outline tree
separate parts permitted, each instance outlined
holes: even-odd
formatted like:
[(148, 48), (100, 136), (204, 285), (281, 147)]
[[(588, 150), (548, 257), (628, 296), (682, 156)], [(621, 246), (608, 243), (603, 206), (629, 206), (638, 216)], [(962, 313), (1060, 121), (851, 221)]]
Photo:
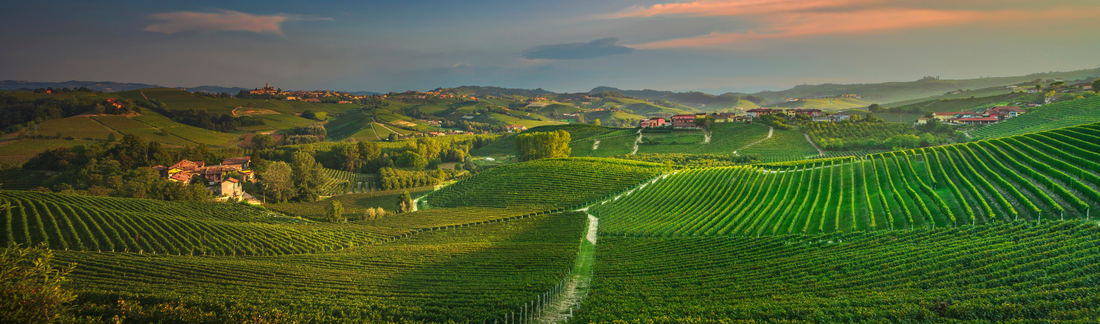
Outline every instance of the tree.
[(399, 212), (402, 213), (409, 212), (413, 211), (414, 203), (408, 191), (405, 191), (398, 197), (397, 204), (399, 207)]
[(316, 114), (310, 110), (305, 110), (305, 111), (301, 113), (300, 117), (313, 120), (314, 119), (316, 119)]
[(252, 137), (252, 148), (258, 150), (263, 150), (275, 147), (275, 141), (273, 137), (269, 135), (265, 134), (259, 134)]
[(526, 161), (549, 158), (569, 157), (572, 149), (568, 146), (571, 140), (571, 134), (563, 130), (559, 130), (551, 132), (543, 132), (523, 133), (516, 135), (515, 144), (516, 155), (522, 161)]
[(322, 174), (322, 167), (314, 160), (313, 156), (305, 152), (300, 151), (294, 153), (291, 164), (293, 184), (298, 198), (303, 201), (315, 201), (319, 198), (321, 186), (325, 183)]
[(595, 119), (593, 124), (597, 126), (601, 126), (601, 120), (599, 119)]
[(1091, 84), (1092, 91), (1099, 92), (1100, 92), (1100, 79), (1096, 79), (1098, 80), (1094, 80)]
[(387, 136), (387, 140), (392, 142), (398, 140), (398, 137), (396, 133), (391, 133)]
[(407, 168), (422, 169), (428, 166), (429, 162), (425, 157), (417, 153), (410, 151), (404, 151), (397, 156), (396, 161), (396, 166)]
[(343, 163), (345, 171), (354, 172), (359, 169), (359, 163), (361, 162), (359, 150), (359, 146), (352, 144), (343, 144), (336, 148), (336, 153)]
[(285, 201), (294, 195), (295, 188), (293, 181), (292, 169), (286, 162), (278, 161), (268, 165), (267, 169), (262, 175), (262, 182), (265, 193), (276, 201), (281, 202)]
[(375, 211), (375, 209), (371, 208), (367, 208), (364, 212), (362, 220), (371, 220), (376, 218)]
[(882, 107), (879, 104), (875, 103), (876, 104), (871, 104), (868, 108), (868, 109), (870, 112), (874, 112), (876, 113), (882, 111)]
[(9, 246), (0, 253), (0, 323), (51, 323), (61, 320), (66, 314), (65, 303), (72, 301), (76, 298), (75, 294), (62, 288), (62, 284), (69, 280), (68, 276), (76, 266), (74, 262), (63, 268), (53, 268), (53, 253), (44, 243), (37, 247), (22, 248), (18, 245)]
[(375, 208), (375, 218), (380, 218), (384, 217), (386, 212), (385, 211), (382, 207), (379, 207)]
[(381, 150), (377, 143), (361, 141), (357, 143), (357, 149), (358, 147), (360, 161), (359, 164), (362, 169), (366, 169), (365, 173), (374, 173), (377, 168), (378, 161), (381, 155)]
[(330, 199), (330, 203), (326, 207), (326, 219), (331, 222), (341, 222), (346, 220), (343, 216), (343, 212), (344, 210), (341, 203), (335, 199)]

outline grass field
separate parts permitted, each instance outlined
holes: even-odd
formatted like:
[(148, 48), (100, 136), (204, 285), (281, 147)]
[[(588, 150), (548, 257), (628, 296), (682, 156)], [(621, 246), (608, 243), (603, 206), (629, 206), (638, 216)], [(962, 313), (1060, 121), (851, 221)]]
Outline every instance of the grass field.
[(609, 157), (619, 155), (628, 154), (632, 152), (635, 143), (637, 139), (637, 135), (623, 135), (613, 137), (599, 138), (599, 145), (593, 150), (594, 145), (597, 139), (575, 141), (571, 143), (572, 152), (570, 156), (579, 157), (585, 156), (590, 157)]
[(857, 108), (864, 108), (870, 106), (873, 102), (864, 101), (855, 99), (835, 98), (828, 99), (810, 99), (781, 103), (774, 106), (778, 107), (791, 108), (820, 109), (824, 110), (835, 111)]
[(71, 137), (78, 139), (83, 139), (106, 140), (111, 134), (115, 134), (116, 138), (120, 138), (121, 134), (113, 131), (109, 128), (98, 122), (88, 117), (78, 116), (65, 118), (48, 120), (38, 125), (35, 129), (35, 135), (52, 136)]

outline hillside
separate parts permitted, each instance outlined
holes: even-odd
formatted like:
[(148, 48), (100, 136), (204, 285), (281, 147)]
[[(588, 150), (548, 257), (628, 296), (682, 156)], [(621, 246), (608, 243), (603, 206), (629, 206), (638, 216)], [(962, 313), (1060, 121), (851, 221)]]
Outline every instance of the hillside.
[[(522, 132), (547, 132), (561, 130), (570, 132), (572, 142), (581, 142), (588, 138), (607, 133), (617, 131), (617, 129), (608, 127), (599, 126), (588, 124), (567, 124), (563, 125), (556, 125), (532, 127)], [(515, 152), (515, 140), (514, 135), (502, 138), (489, 145), (470, 152), (473, 155), (480, 156), (513, 155)]]
[[(602, 218), (601, 233), (606, 235), (683, 236), (763, 236), (790, 234), (818, 234), (862, 231), (949, 227), (1020, 220), (1059, 219), (1088, 219), (1091, 207), (1100, 204), (1100, 165), (1092, 161), (1100, 155), (1098, 124), (1091, 124), (1067, 129), (987, 141), (868, 155), (862, 158), (839, 158), (767, 165), (684, 170), (614, 202), (593, 207), (590, 212)], [(666, 201), (685, 202), (669, 206)]]
[(665, 172), (668, 168), (658, 164), (623, 160), (592, 158), (563, 158), (531, 161), (496, 167), (429, 194), (422, 200), (432, 207), (464, 207), (493, 206), (510, 208), (547, 209), (572, 208), (591, 203), (628, 189)]
[[(57, 251), (58, 262), (77, 262), (70, 287), (78, 293), (79, 315), (109, 318), (120, 316), (135, 322), (154, 322), (158, 321), (223, 323), (256, 322), (302, 322), (325, 323), (367, 322), (479, 322), (486, 319), (502, 319), (505, 314), (515, 312), (517, 307), (559, 287), (572, 268), (586, 220), (582, 213), (549, 215), (426, 232), (378, 245), (361, 245), (351, 249), (297, 255), (225, 256), (205, 256), (123, 253)], [(217, 241), (225, 237), (210, 232), (195, 232), (184, 226), (179, 229), (189, 234), (178, 239)], [(303, 243), (271, 241), (256, 237), (253, 244), (270, 249), (291, 249)], [(165, 236), (143, 236), (142, 240), (159, 240)]]
[(1094, 97), (1059, 102), (1029, 109), (1027, 113), (995, 124), (980, 127), (970, 132), (971, 136), (981, 139), (989, 139), (1017, 135), (1091, 123), (1100, 122), (1100, 96), (1092, 96)]
[[(915, 81), (856, 84), (841, 84), (799, 85), (787, 90), (759, 92), (753, 95), (767, 99), (770, 102), (776, 102), (785, 98), (809, 98), (823, 96), (835, 97), (844, 94), (857, 94), (862, 96), (862, 100), (870, 102), (884, 104), (937, 96), (956, 90), (981, 89), (1001, 87), (992, 93), (985, 93), (976, 96), (987, 96), (995, 94), (1009, 92), (1004, 86), (1009, 85), (1022, 84), (1026, 86), (1034, 85), (1034, 80), (1039, 79), (1044, 80), (1058, 78), (1064, 79), (1068, 83), (1078, 80), (1083, 80), (1100, 76), (1100, 68), (1077, 71), (1038, 73), (1021, 76), (979, 78), (975, 79), (945, 80), (934, 78), (927, 78)], [(968, 97), (975, 94), (967, 94)]]
[(836, 98), (831, 98), (827, 99), (810, 99), (786, 102), (775, 104), (774, 107), (791, 108), (795, 108), (818, 109), (830, 111), (837, 111), (858, 108), (863, 108), (873, 104), (870, 102), (856, 99)]
[(920, 113), (929, 112), (952, 112), (975, 111), (994, 106), (1023, 106), (1027, 103), (1036, 99), (1042, 100), (1041, 94), (1010, 93), (1006, 94), (985, 97), (946, 99), (933, 99), (905, 105), (887, 107), (892, 111), (916, 112)]
[(644, 90), (625, 90), (604, 86), (593, 88), (589, 93), (594, 94), (604, 92), (618, 92), (630, 97), (654, 100), (663, 100), (709, 111), (724, 109), (737, 106), (740, 100), (747, 100), (757, 104), (763, 103), (763, 100), (745, 95), (725, 94), (718, 96), (708, 94), (700, 92), (683, 92), (661, 91), (648, 89)]

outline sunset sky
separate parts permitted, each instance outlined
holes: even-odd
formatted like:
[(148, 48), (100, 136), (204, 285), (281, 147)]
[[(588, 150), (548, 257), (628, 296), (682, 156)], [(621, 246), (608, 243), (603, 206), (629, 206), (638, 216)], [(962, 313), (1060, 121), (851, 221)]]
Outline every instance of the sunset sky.
[(956, 79), (1100, 68), (1100, 1), (1062, 0), (1034, 1), (1006, 0), (703, 0), (691, 2), (624, 1), (502, 1), (498, 0), (432, 1), (410, 0), (389, 2), (192, 1), (161, 4), (144, 1), (34, 1), (6, 3), (0, 14), (0, 79), (36, 81), (106, 81), (150, 83), (167, 86), (209, 85), (255, 87), (268, 83), (286, 89), (313, 89), (385, 91), (423, 90), (464, 85), (540, 88), (562, 92), (586, 91), (602, 85), (627, 89), (698, 90), (713, 93), (786, 88), (803, 83), (852, 83), (914, 80), (927, 75)]

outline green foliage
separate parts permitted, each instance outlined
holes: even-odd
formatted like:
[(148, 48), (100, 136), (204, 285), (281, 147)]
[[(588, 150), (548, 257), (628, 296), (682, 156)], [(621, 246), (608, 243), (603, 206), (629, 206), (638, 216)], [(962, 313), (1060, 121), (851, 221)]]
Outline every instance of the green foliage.
[(268, 165), (264, 173), (261, 174), (263, 188), (266, 195), (272, 198), (272, 202), (283, 202), (296, 195), (293, 176), (293, 172), (289, 164), (281, 161), (277, 161)]
[(399, 207), (398, 212), (403, 213), (409, 212), (413, 211), (414, 207), (414, 203), (408, 191), (404, 191), (402, 194), (397, 197), (397, 204)]
[(292, 177), (297, 199), (304, 201), (316, 201), (319, 197), (325, 181), (320, 164), (316, 162), (311, 154), (305, 151), (300, 151), (294, 153), (291, 165), (292, 173)]
[(17, 244), (6, 247), (0, 254), (0, 323), (51, 323), (68, 317), (66, 304), (75, 299), (75, 293), (63, 288), (62, 284), (70, 280), (69, 276), (77, 264), (72, 263), (60, 268), (54, 268), (54, 253), (44, 244), (34, 247), (22, 247)]
[(902, 135), (919, 136), (918, 145), (936, 145), (949, 140), (954, 129), (949, 126), (936, 124), (913, 126), (909, 124), (884, 122), (859, 122), (843, 121), (841, 122), (812, 122), (803, 124), (802, 127), (814, 142), (824, 150), (834, 151), (845, 150), (877, 150), (894, 148), (900, 145), (904, 148), (915, 148), (907, 142), (911, 137), (898, 137)]
[(516, 155), (520, 161), (528, 161), (540, 159), (569, 157), (571, 150), (569, 146), (571, 139), (571, 134), (563, 130), (559, 130), (551, 132), (543, 132), (523, 133), (516, 135), (515, 143), (516, 147)]
[(330, 200), (326, 208), (326, 217), (329, 222), (343, 222), (347, 220), (343, 215), (344, 209), (342, 205), (339, 200)]
[(423, 200), (433, 207), (453, 207), (472, 206), (547, 209), (576, 206), (594, 201), (622, 191), (650, 179), (668, 170), (666, 166), (650, 163), (613, 159), (593, 158), (570, 158), (566, 159), (545, 159), (495, 167), (429, 194)]
[(846, 322), (1090, 322), (1100, 315), (1100, 300), (1093, 298), (1100, 290), (1095, 283), (1100, 277), (1095, 272), (1082, 270), (1094, 266), (1094, 257), (1080, 251), (1095, 251), (1100, 230), (1094, 223), (1052, 222), (1038, 226), (1019, 222), (960, 228), (908, 231), (886, 231), (809, 237), (789, 236), (751, 238), (725, 237), (701, 238), (645, 238), (601, 237), (596, 252), (598, 263), (593, 288), (575, 320), (587, 323), (650, 322)]

